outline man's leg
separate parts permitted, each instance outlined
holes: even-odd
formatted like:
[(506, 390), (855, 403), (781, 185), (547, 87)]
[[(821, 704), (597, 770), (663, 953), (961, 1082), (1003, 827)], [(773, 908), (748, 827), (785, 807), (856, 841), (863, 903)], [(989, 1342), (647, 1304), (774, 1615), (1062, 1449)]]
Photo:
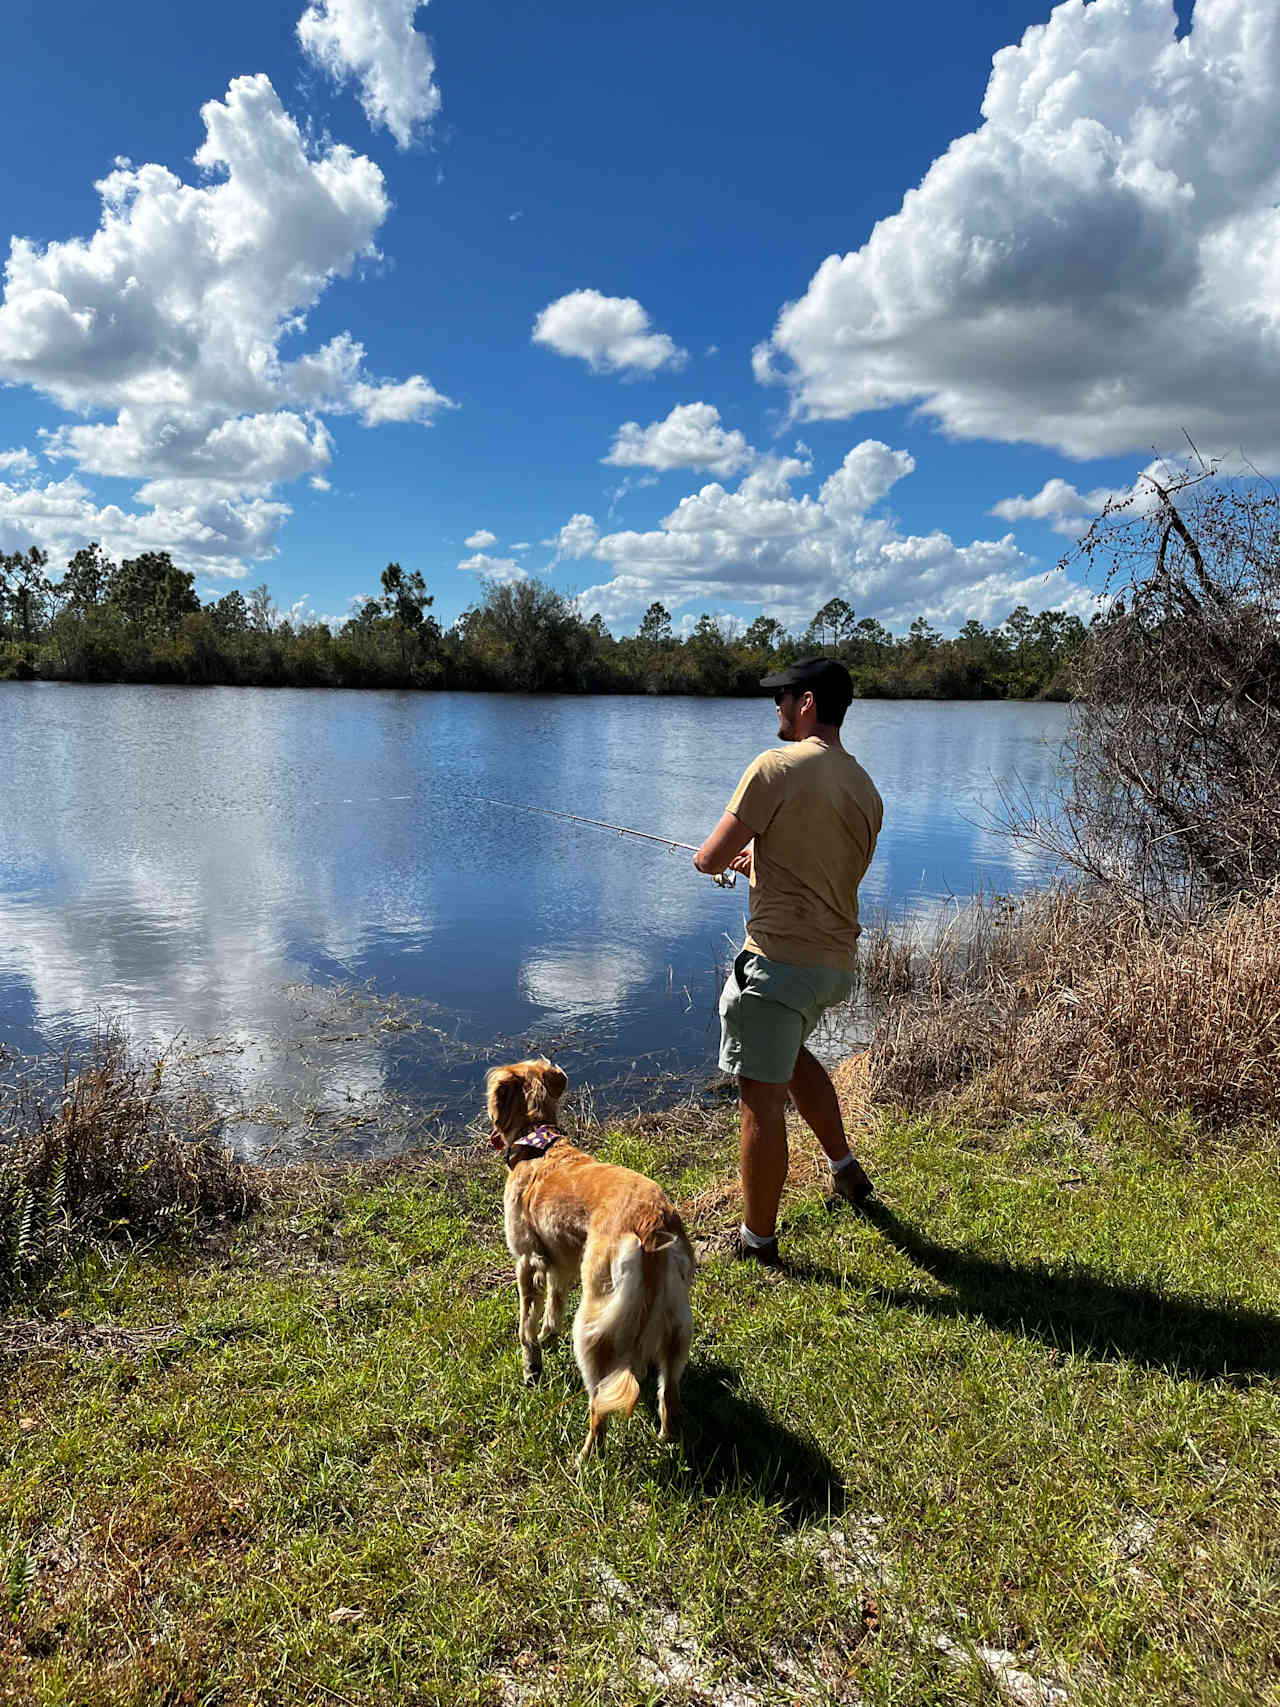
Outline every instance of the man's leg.
[(806, 1048), (801, 1047), (789, 1088), (797, 1111), (813, 1132), (828, 1159), (833, 1162), (839, 1162), (850, 1153), (838, 1099), (833, 1085), (824, 1067)]
[(788, 1150), (785, 1120), (785, 1103), (789, 1086), (739, 1077), (741, 1115), (740, 1164), (746, 1227), (759, 1238), (771, 1238), (776, 1232), (777, 1213), (788, 1168)]
[(871, 1183), (861, 1166), (850, 1153), (838, 1099), (833, 1085), (824, 1067), (806, 1048), (801, 1047), (789, 1088), (797, 1110), (814, 1134), (832, 1166), (833, 1186), (836, 1194), (853, 1202), (862, 1202), (872, 1191)]

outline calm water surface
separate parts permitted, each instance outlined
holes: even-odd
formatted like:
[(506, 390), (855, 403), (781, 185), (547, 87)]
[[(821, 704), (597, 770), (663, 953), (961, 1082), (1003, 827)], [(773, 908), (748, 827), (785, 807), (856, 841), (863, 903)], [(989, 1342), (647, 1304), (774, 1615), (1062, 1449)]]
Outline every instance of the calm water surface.
[[(697, 843), (717, 820), (741, 771), (777, 730), (771, 702), (159, 688), (0, 683), (0, 1044), (24, 1053), (79, 1044), (107, 1014), (206, 1072), (243, 1149), (261, 1151), (274, 1133), (289, 1152), (326, 1133), (361, 1148), (393, 1147), (423, 1137), (430, 1122), (474, 1116), (483, 1068), (515, 1046), (547, 1048), (604, 1106), (650, 1100), (667, 1074), (713, 1071), (717, 980), (742, 938), (746, 890), (719, 891), (679, 853), (482, 802), (480, 797), (556, 808)], [(1066, 713), (1055, 705), (854, 702), (843, 734), (885, 797), (885, 830), (862, 892), (864, 918), (1022, 886), (1045, 875), (983, 824), (999, 783), (1017, 777), (1034, 799), (1046, 794), (1054, 774)], [(408, 1124), (378, 1118), (389, 1095), (417, 1111)]]

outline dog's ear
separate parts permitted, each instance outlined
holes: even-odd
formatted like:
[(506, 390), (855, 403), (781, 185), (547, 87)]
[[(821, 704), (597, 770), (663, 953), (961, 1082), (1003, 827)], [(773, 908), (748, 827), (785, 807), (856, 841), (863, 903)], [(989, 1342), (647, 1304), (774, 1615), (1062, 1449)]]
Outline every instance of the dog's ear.
[(519, 1126), (524, 1119), (526, 1110), (525, 1089), (522, 1077), (513, 1067), (499, 1067), (491, 1070), (486, 1078), (487, 1107), (490, 1118), (497, 1130), (505, 1134)]
[(567, 1088), (567, 1076), (560, 1068), (550, 1063), (546, 1063), (540, 1070), (543, 1081), (549, 1094), (558, 1102)]

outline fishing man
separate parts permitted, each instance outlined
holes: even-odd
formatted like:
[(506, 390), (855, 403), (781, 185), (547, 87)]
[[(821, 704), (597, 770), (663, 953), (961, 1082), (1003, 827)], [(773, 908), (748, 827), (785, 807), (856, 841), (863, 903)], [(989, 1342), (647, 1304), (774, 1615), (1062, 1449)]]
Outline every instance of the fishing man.
[(745, 1216), (734, 1248), (738, 1256), (777, 1267), (777, 1213), (789, 1163), (785, 1116), (788, 1093), (829, 1160), (834, 1195), (859, 1205), (872, 1194), (872, 1183), (850, 1150), (835, 1090), (825, 1068), (804, 1045), (822, 1013), (851, 995), (858, 924), (858, 886), (872, 858), (882, 821), (882, 800), (866, 771), (841, 744), (840, 728), (854, 693), (848, 671), (834, 659), (810, 656), (761, 679), (761, 687), (774, 690), (779, 739), (788, 745), (764, 752), (748, 766), (720, 821), (695, 854), (692, 863), (704, 874), (738, 871), (750, 877), (750, 908), (745, 946), (735, 960), (721, 997), (720, 1070), (737, 1076), (741, 1111), (740, 1165)]

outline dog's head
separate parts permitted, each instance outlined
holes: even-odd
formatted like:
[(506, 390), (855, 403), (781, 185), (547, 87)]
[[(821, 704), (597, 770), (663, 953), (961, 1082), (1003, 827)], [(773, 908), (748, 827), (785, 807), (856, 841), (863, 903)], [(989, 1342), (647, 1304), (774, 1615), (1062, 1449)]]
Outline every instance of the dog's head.
[(545, 1057), (492, 1068), (486, 1077), (486, 1104), (496, 1134), (509, 1146), (526, 1132), (539, 1124), (553, 1125), (557, 1117), (559, 1104), (567, 1086), (567, 1076)]

